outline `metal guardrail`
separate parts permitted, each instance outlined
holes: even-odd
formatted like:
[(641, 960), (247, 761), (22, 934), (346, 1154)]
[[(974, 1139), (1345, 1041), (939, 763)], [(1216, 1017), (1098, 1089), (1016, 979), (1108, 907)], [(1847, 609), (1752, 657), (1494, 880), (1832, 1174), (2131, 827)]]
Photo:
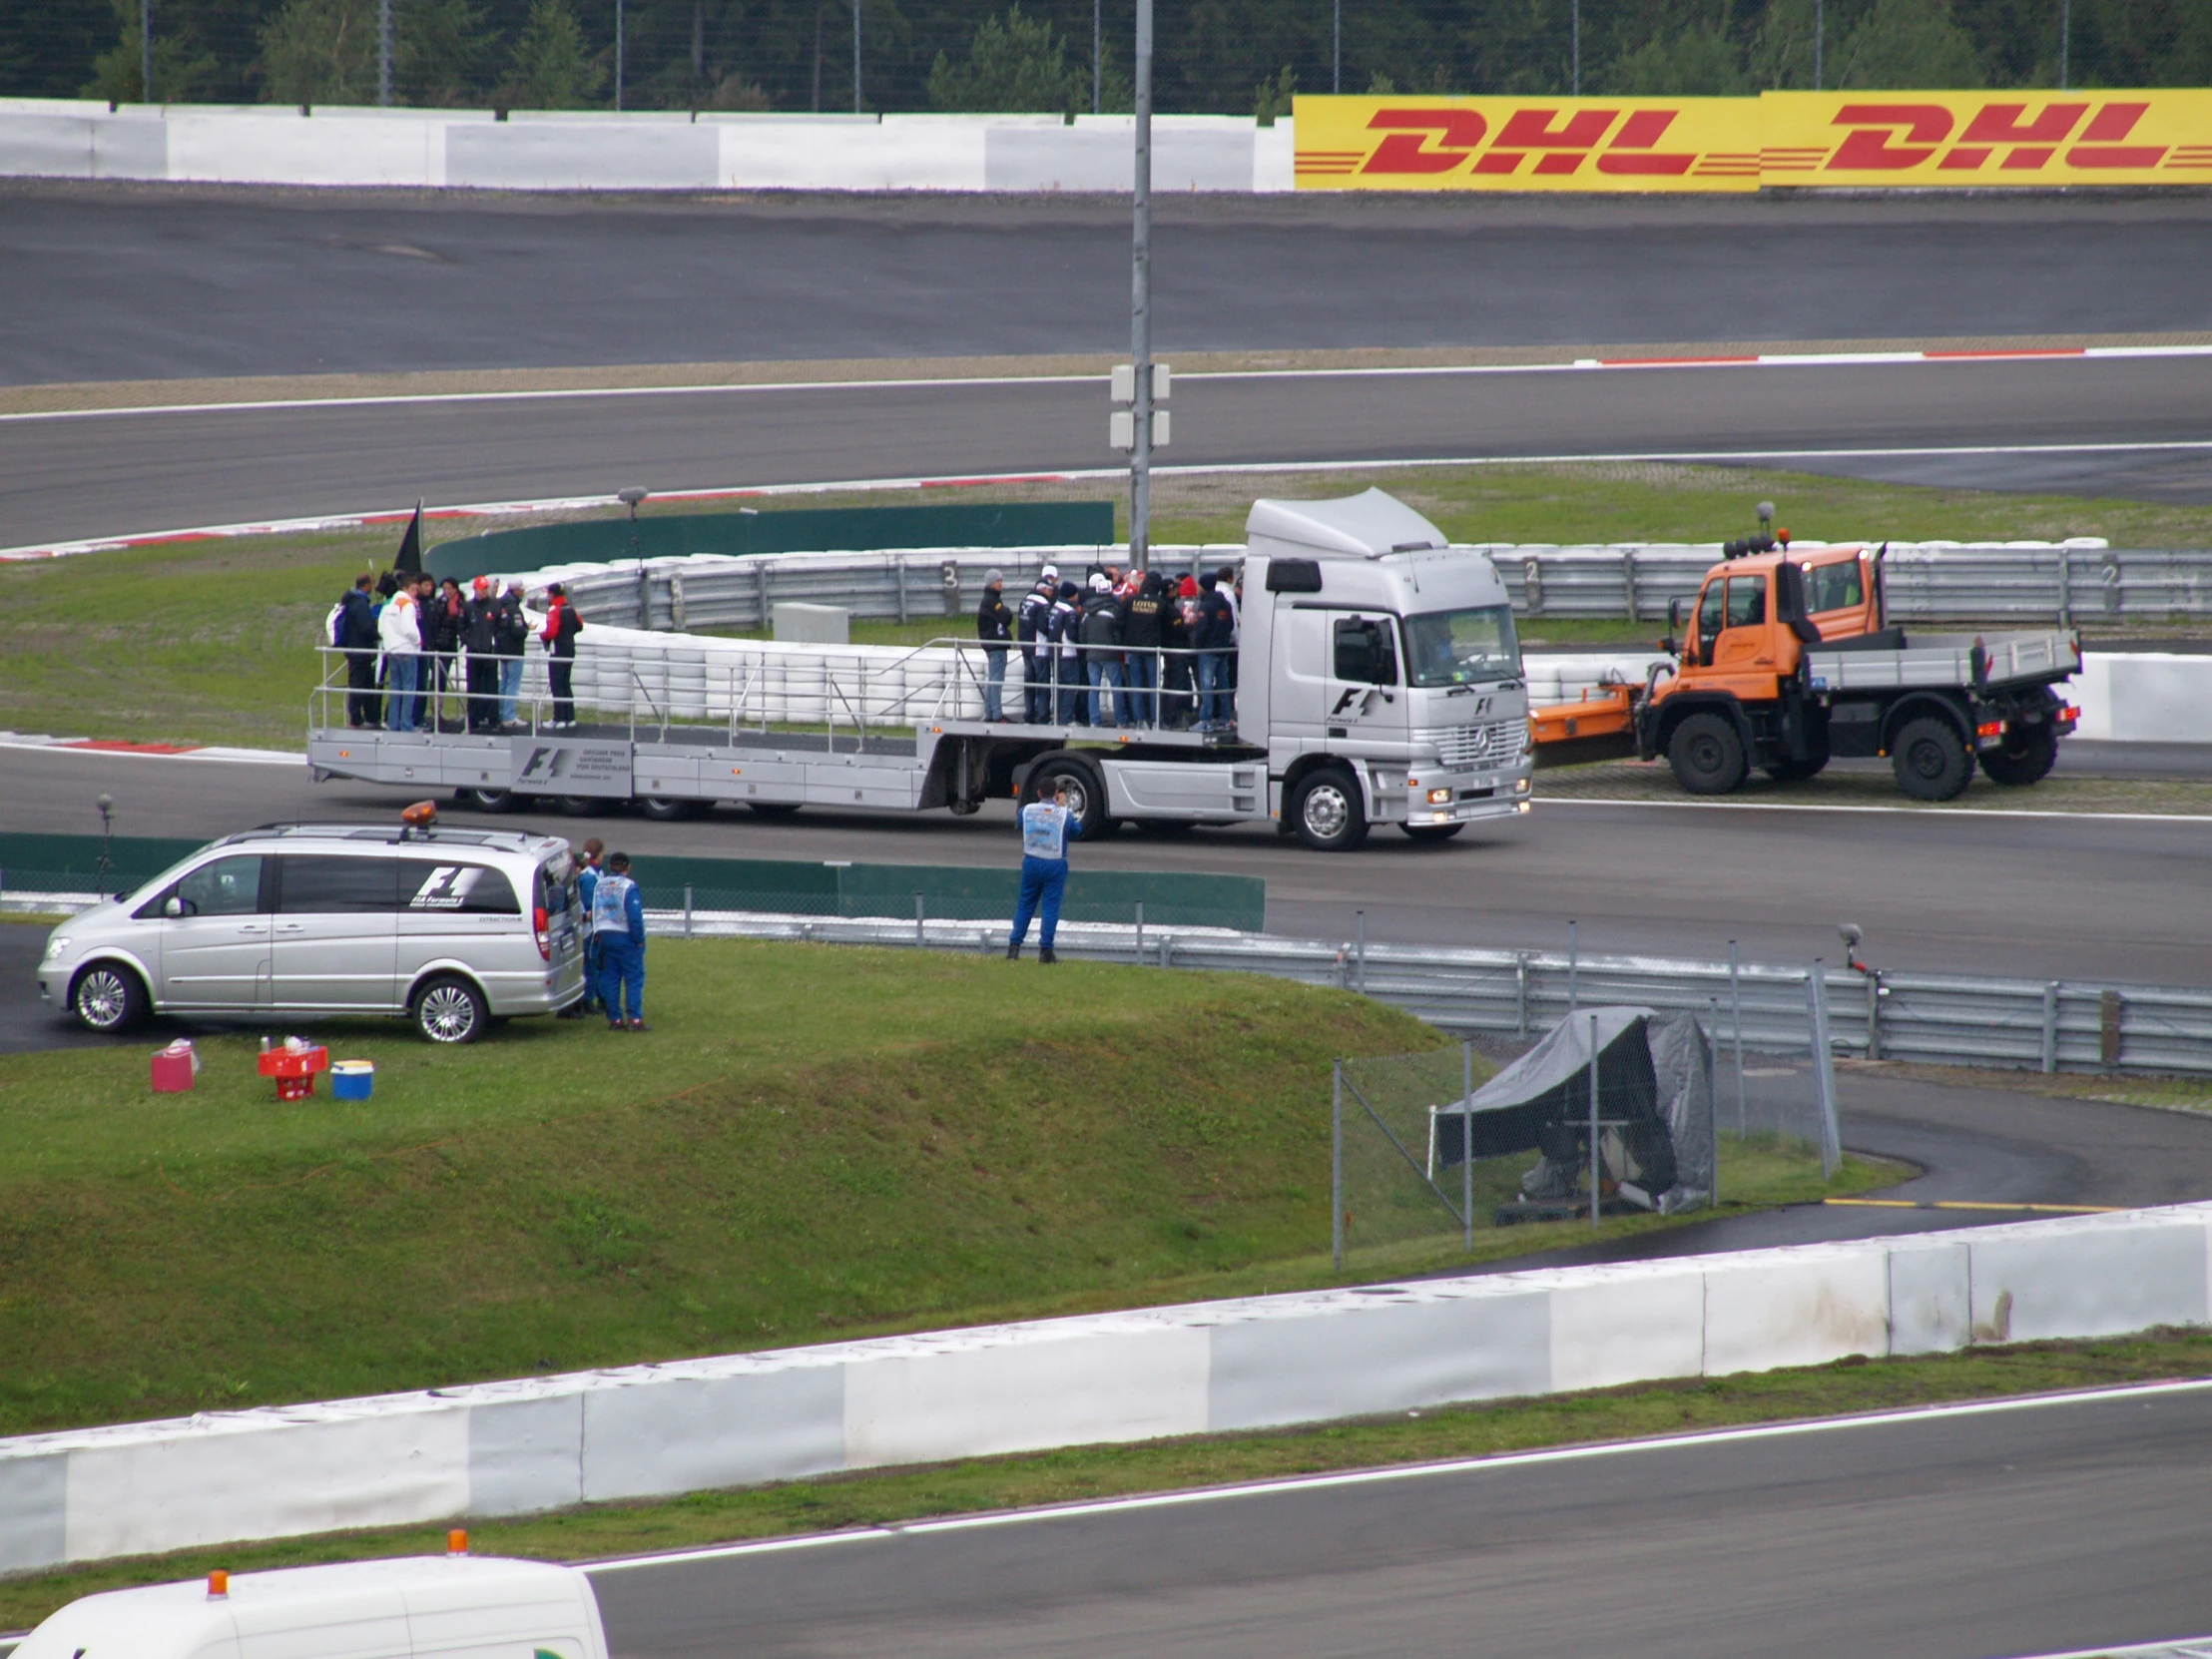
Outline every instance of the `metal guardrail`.
[[(1720, 1041), (1740, 1037), (1746, 1050), (1803, 1053), (1810, 1029), (1808, 980), (1820, 970), (1832, 1052), (1852, 1057), (2060, 1071), (2212, 1076), (2212, 989), (1855, 970), (1819, 964), (1730, 963), (1692, 959), (1302, 940), (1188, 925), (1146, 926), (1140, 917), (1134, 924), (1063, 921), (1057, 947), (1065, 956), (1170, 968), (1258, 973), (1360, 991), (1451, 1032), (1535, 1037), (1578, 1007), (1627, 1004), (1702, 1014)], [(775, 912), (670, 908), (648, 910), (648, 930), (660, 936), (732, 937), (932, 949), (989, 955), (1005, 948), (1005, 922), (928, 916), (847, 918)], [(0, 908), (67, 914), (99, 902), (93, 893), (9, 891)]]
[[(834, 604), (863, 619), (900, 621), (972, 615), (988, 569), (1001, 569), (1016, 601), (1046, 562), (1077, 578), (1098, 560), (1098, 549), (1069, 547), (659, 559), (614, 565), (560, 567), (522, 578), (533, 586), (562, 579), (590, 621), (665, 631), (768, 630), (777, 601)], [(1899, 622), (2031, 620), (2070, 625), (2212, 616), (2212, 550), (2121, 550), (2094, 545), (1892, 543), (1885, 567), (1890, 613)], [(1466, 543), (1493, 560), (1516, 610), (1526, 616), (1664, 621), (1669, 600), (1694, 596), (1707, 569), (1722, 558), (1719, 544), (1566, 546)], [(1238, 564), (1245, 550), (1238, 544), (1154, 547), (1155, 566), (1177, 572)]]

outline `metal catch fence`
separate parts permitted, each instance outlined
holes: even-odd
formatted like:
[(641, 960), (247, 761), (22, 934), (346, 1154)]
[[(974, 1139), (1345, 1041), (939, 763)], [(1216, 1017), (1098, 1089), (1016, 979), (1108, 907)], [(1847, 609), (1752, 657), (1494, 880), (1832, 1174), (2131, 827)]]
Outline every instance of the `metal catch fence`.
[[(522, 578), (534, 589), (561, 579), (588, 619), (610, 625), (679, 632), (718, 630), (767, 632), (779, 600), (838, 605), (858, 620), (907, 622), (972, 614), (988, 569), (1004, 571), (1009, 592), (1019, 595), (1047, 562), (1079, 576), (1113, 550), (1067, 547), (657, 559), (623, 564), (561, 567)], [(1889, 610), (1899, 622), (2041, 621), (2067, 626), (2212, 616), (2212, 549), (2113, 549), (2087, 539), (2072, 543), (1953, 544), (1892, 542), (1885, 563)], [(1465, 544), (1492, 559), (1517, 612), (1527, 616), (1661, 621), (1671, 600), (1695, 595), (1705, 571), (1723, 556), (1719, 544), (1620, 544), (1598, 545)], [(1239, 544), (1155, 546), (1154, 565), (1176, 573), (1235, 566), (1245, 555)]]

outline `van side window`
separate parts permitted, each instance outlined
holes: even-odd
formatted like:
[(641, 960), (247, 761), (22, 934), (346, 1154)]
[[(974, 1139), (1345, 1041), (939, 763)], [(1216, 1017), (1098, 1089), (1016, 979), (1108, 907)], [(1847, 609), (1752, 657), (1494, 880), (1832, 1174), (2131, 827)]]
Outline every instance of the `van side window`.
[(501, 870), (477, 864), (410, 859), (402, 861), (402, 908), (412, 912), (520, 914), (512, 883)]
[(264, 858), (256, 853), (221, 857), (195, 869), (136, 913), (142, 917), (162, 914), (168, 897), (178, 898), (183, 916), (252, 914), (260, 912)]
[(286, 854), (280, 857), (278, 912), (327, 914), (390, 913), (395, 909), (397, 898), (398, 860), (389, 857)]
[(1334, 669), (1337, 680), (1361, 684), (1395, 685), (1398, 679), (1395, 647), (1389, 622), (1385, 619), (1352, 618), (1337, 619), (1334, 628)]

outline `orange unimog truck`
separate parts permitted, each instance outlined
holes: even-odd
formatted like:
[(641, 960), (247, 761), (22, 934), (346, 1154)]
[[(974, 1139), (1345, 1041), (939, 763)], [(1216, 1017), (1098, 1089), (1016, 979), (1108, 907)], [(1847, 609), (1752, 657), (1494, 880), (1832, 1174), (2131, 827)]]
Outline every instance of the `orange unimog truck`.
[(1888, 757), (1901, 791), (1923, 801), (1943, 801), (1961, 794), (1978, 768), (1999, 785), (2030, 786), (2046, 775), (2078, 715), (2057, 690), (2081, 666), (2078, 637), (2059, 631), (1996, 636), (1920, 634), (1887, 625), (1883, 594), (1884, 547), (1839, 546), (1792, 552), (1785, 532), (1727, 544), (1728, 557), (1708, 571), (1694, 605), (1672, 601), (1665, 651), (1677, 661), (1642, 684), (1601, 687), (1576, 703), (1532, 708), (1531, 731), (1538, 768), (1609, 758), (1666, 759), (1681, 786), (1695, 795), (1723, 795), (1741, 786), (1754, 766), (1783, 782), (1809, 779), (1835, 758)]

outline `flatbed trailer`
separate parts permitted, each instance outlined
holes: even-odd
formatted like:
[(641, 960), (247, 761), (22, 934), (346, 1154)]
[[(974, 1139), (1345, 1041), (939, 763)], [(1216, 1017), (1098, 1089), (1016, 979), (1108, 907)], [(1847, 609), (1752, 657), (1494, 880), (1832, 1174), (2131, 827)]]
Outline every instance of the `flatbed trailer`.
[[(936, 642), (871, 670), (853, 652), (586, 628), (579, 645), (626, 654), (621, 695), (595, 690), (582, 724), (550, 724), (548, 700), (533, 687), (523, 730), (394, 732), (331, 723), (346, 688), (334, 650), (310, 716), (306, 758), (314, 776), (456, 792), (465, 806), (496, 812), (527, 798), (553, 800), (572, 810), (632, 801), (651, 817), (673, 818), (728, 802), (774, 817), (813, 807), (974, 815), (987, 800), (1031, 799), (1064, 785), (1087, 837), (1129, 821), (1148, 828), (1269, 821), (1321, 851), (1357, 847), (1372, 826), (1393, 823), (1414, 839), (1446, 839), (1472, 822), (1521, 815), (1529, 804), (1526, 696), (1507, 596), (1487, 558), (1449, 545), (1435, 528), (1378, 490), (1340, 502), (1258, 502), (1249, 529), (1233, 723), (1192, 731), (1164, 718), (1170, 705), (1158, 691), (1105, 697), (1132, 724), (981, 719), (989, 656), (975, 640)], [(645, 682), (638, 653), (684, 658), (695, 677), (683, 698)], [(1097, 648), (1170, 666), (1197, 653)], [(698, 661), (722, 659), (727, 690)], [(1018, 680), (1004, 692), (1009, 709), (1024, 703)], [(1091, 647), (1061, 647), (1070, 666)]]

